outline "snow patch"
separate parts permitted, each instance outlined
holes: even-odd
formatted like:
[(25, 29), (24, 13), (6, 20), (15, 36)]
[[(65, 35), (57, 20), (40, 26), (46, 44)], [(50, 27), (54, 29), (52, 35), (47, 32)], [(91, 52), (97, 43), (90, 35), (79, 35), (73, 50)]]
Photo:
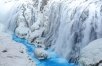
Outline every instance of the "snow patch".
[(0, 32), (0, 66), (36, 66), (34, 61), (33, 63), (32, 60), (29, 60), (30, 58), (26, 52), (26, 50), (25, 46), (12, 40), (12, 38), (11, 37), (6, 35), (7, 34), (1, 34)]
[(102, 60), (102, 38), (99, 39), (95, 40), (90, 43), (84, 48), (83, 48), (81, 52), (80, 61), (79, 59), (80, 66), (85, 66), (83, 65), (88, 66), (93, 66), (91, 65), (96, 66), (96, 64), (100, 64), (101, 66)]

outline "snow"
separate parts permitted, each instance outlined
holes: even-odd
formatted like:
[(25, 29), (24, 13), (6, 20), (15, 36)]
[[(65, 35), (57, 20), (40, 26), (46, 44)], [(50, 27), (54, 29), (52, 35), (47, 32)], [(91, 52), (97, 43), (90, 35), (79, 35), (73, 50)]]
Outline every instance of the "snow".
[(3, 33), (1, 34), (0, 32), (0, 66), (36, 66), (34, 61), (33, 63), (32, 60), (28, 60), (30, 59), (27, 53), (26, 54), (26, 50), (25, 46), (12, 40), (12, 39), (13, 38), (8, 35)]
[(36, 48), (34, 51), (35, 57), (40, 60), (43, 60), (48, 58), (48, 52), (42, 48)]
[(81, 54), (81, 56), (79, 62), (80, 62), (80, 66), (85, 66), (83, 65), (88, 66), (94, 65), (98, 63), (101, 64), (98, 62), (102, 61), (102, 51), (101, 53), (102, 49), (102, 38), (95, 40), (89, 43), (86, 47), (82, 49)]
[[(29, 40), (29, 43), (30, 41), (33, 45), (37, 40), (38, 42), (37, 38), (40, 38), (41, 37), (44, 30), (44, 28), (39, 28), (41, 29), (35, 30), (35, 31), (28, 34), (29, 35), (27, 39)], [(40, 40), (39, 40), (39, 42), (42, 41)], [(42, 43), (43, 42), (41, 42), (41, 43)]]
[(4, 32), (4, 28), (5, 29), (3, 24), (1, 22), (0, 25), (0, 32)]
[[(29, 46), (35, 45), (39, 44), (37, 43), (44, 45), (44, 47), (49, 48), (49, 47), (52, 49), (62, 57), (66, 58), (69, 62), (72, 62), (77, 63), (80, 55), (80, 51), (86, 46), (88, 45), (88, 43), (96, 39), (101, 38), (102, 38), (102, 28), (101, 30), (102, 24), (101, 25), (102, 19), (102, 1), (100, 0), (15, 0), (4, 0), (6, 4), (5, 5), (4, 8), (0, 7), (0, 14), (1, 18), (0, 23), (0, 29), (1, 33), (3, 31), (7, 32), (9, 31), (16, 34), (16, 36), (17, 36), (23, 39), (26, 39), (29, 43), (25, 43), (27, 42), (21, 40), (21, 42), (28, 46), (30, 44), (32, 44)], [(0, 3), (0, 6), (4, 4)], [(6, 12), (5, 12), (6, 9), (8, 11)], [(5, 16), (5, 19), (1, 19), (4, 18)], [(2, 10), (3, 10), (5, 11), (3, 12)], [(3, 2), (2, 0), (1, 2)]]
[(16, 35), (20, 37), (21, 38), (26, 38), (29, 32), (29, 28), (28, 28), (24, 26), (20, 25), (21, 26), (17, 27), (15, 31)]
[[(46, 24), (46, 20), (45, 22), (44, 16), (41, 12), (40, 10), (39, 12), (39, 8), (41, 8), (41, 5), (40, 6), (39, 4), (41, 4), (42, 2), (43, 0), (40, 1), (40, 0), (36, 2), (37, 1), (28, 0), (30, 1), (25, 0), (26, 3), (22, 3), (22, 5), (20, 7), (17, 17), (17, 22), (15, 30), (15, 34), (19, 37), (27, 39), (29, 42), (33, 44), (38, 42), (43, 43), (44, 43), (44, 38), (41, 37), (46, 33), (46, 29), (48, 28), (44, 28), (47, 26), (45, 26)], [(34, 6), (37, 4), (38, 2), (38, 4), (37, 6)], [(37, 7), (38, 6), (40, 7)]]

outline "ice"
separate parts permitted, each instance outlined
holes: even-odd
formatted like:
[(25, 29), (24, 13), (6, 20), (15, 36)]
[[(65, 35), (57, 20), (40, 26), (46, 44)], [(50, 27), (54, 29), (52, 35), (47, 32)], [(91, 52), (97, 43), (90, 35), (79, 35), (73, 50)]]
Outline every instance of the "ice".
[(95, 40), (89, 43), (89, 45), (88, 45), (84, 48), (83, 48), (81, 52), (81, 56), (79, 62), (80, 62), (80, 66), (84, 66), (82, 65), (88, 66), (95, 65), (93, 66), (100, 65), (101, 65), (102, 57), (101, 58), (102, 54), (101, 52), (102, 50), (102, 38)]
[[(0, 24), (5, 26), (1, 27), (3, 26), (0, 27), (1, 31), (9, 32), (11, 33), (15, 33), (18, 37), (26, 39), (32, 46), (32, 44), (34, 45), (38, 43), (40, 43), (46, 47), (46, 49), (51, 49), (60, 56), (66, 59), (71, 63), (75, 63), (78, 64), (78, 60), (80, 57), (80, 51), (92, 41), (102, 37), (102, 28), (101, 30), (102, 22), (102, 1), (100, 0), (16, 0), (18, 1), (12, 0), (8, 0), (10, 1), (5, 0), (4, 1), (0, 1), (2, 2), (9, 3), (4, 6), (5, 8), (9, 7), (8, 9), (4, 9), (1, 7), (0, 7), (4, 12), (2, 10), (1, 12), (1, 17), (3, 14), (3, 16), (0, 20)], [(6, 13), (5, 11), (5, 10), (9, 10)], [(0, 5), (3, 5), (1, 2)], [(22, 39), (21, 42), (23, 42)], [(12, 3), (13, 2), (15, 3)], [(7, 6), (8, 5), (10, 6)], [(24, 27), (21, 27), (22, 26)], [(52, 56), (53, 58), (53, 55)]]
[(6, 33), (0, 33), (0, 66), (36, 66), (34, 61), (33, 63), (32, 60), (28, 60), (30, 59), (28, 54), (26, 52), (26, 47), (25, 46), (21, 44), (16, 42), (17, 41), (13, 41), (11, 35), (9, 35)]

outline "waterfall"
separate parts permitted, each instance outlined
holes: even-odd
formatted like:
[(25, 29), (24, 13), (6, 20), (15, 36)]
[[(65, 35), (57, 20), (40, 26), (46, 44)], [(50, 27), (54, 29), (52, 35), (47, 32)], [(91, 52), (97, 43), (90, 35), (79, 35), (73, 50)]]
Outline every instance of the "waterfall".
[(98, 38), (102, 38), (102, 28), (101, 30), (102, 22), (102, 1), (100, 0), (68, 0), (68, 1), (61, 0), (59, 1), (53, 1), (55, 2), (50, 1), (46, 7), (47, 10), (46, 11), (48, 15), (47, 14), (48, 20), (48, 33), (46, 35), (46, 42), (45, 42), (47, 46), (52, 46), (50, 47), (60, 55), (66, 58), (71, 62), (77, 63), (78, 59), (80, 56), (80, 52), (83, 47), (84, 47), (90, 42)]
[[(11, 10), (9, 16), (10, 14), (9, 18), (5, 24), (7, 27), (5, 28), (10, 30), (8, 31), (15, 31), (18, 26), (19, 28), (20, 24), (23, 24), (22, 31), (25, 26), (28, 30), (29, 28), (29, 32), (26, 32), (26, 30), (24, 34), (21, 35), (25, 35), (27, 40), (33, 44), (37, 43), (41, 43), (45, 45), (48, 48), (50, 48), (61, 56), (67, 59), (68, 59), (69, 62), (72, 62), (77, 63), (80, 56), (80, 53), (81, 49), (88, 45), (88, 43), (96, 39), (101, 38), (102, 38), (102, 28), (101, 30), (102, 22), (102, 0), (28, 0), (30, 1), (25, 0), (24, 3), (21, 4), (20, 7), (17, 7), (17, 5), (15, 5), (14, 9)], [(18, 32), (18, 34), (24, 32), (20, 31), (22, 32)], [(38, 32), (40, 33), (37, 33)]]

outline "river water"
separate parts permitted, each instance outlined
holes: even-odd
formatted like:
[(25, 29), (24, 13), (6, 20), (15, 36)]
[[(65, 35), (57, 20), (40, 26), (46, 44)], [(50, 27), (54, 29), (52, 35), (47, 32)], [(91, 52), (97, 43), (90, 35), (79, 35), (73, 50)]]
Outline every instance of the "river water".
[(56, 53), (51, 50), (47, 50), (49, 53), (50, 58), (49, 58), (45, 60), (39, 60), (35, 58), (34, 53), (34, 49), (37, 48), (33, 45), (29, 43), (28, 42), (27, 40), (23, 39), (20, 38), (15, 35), (13, 35), (13, 40), (22, 44), (27, 47), (26, 48), (28, 54), (31, 58), (36, 64), (38, 66), (77, 66), (72, 63), (68, 63), (67, 60), (66, 60), (63, 58), (59, 57)]

